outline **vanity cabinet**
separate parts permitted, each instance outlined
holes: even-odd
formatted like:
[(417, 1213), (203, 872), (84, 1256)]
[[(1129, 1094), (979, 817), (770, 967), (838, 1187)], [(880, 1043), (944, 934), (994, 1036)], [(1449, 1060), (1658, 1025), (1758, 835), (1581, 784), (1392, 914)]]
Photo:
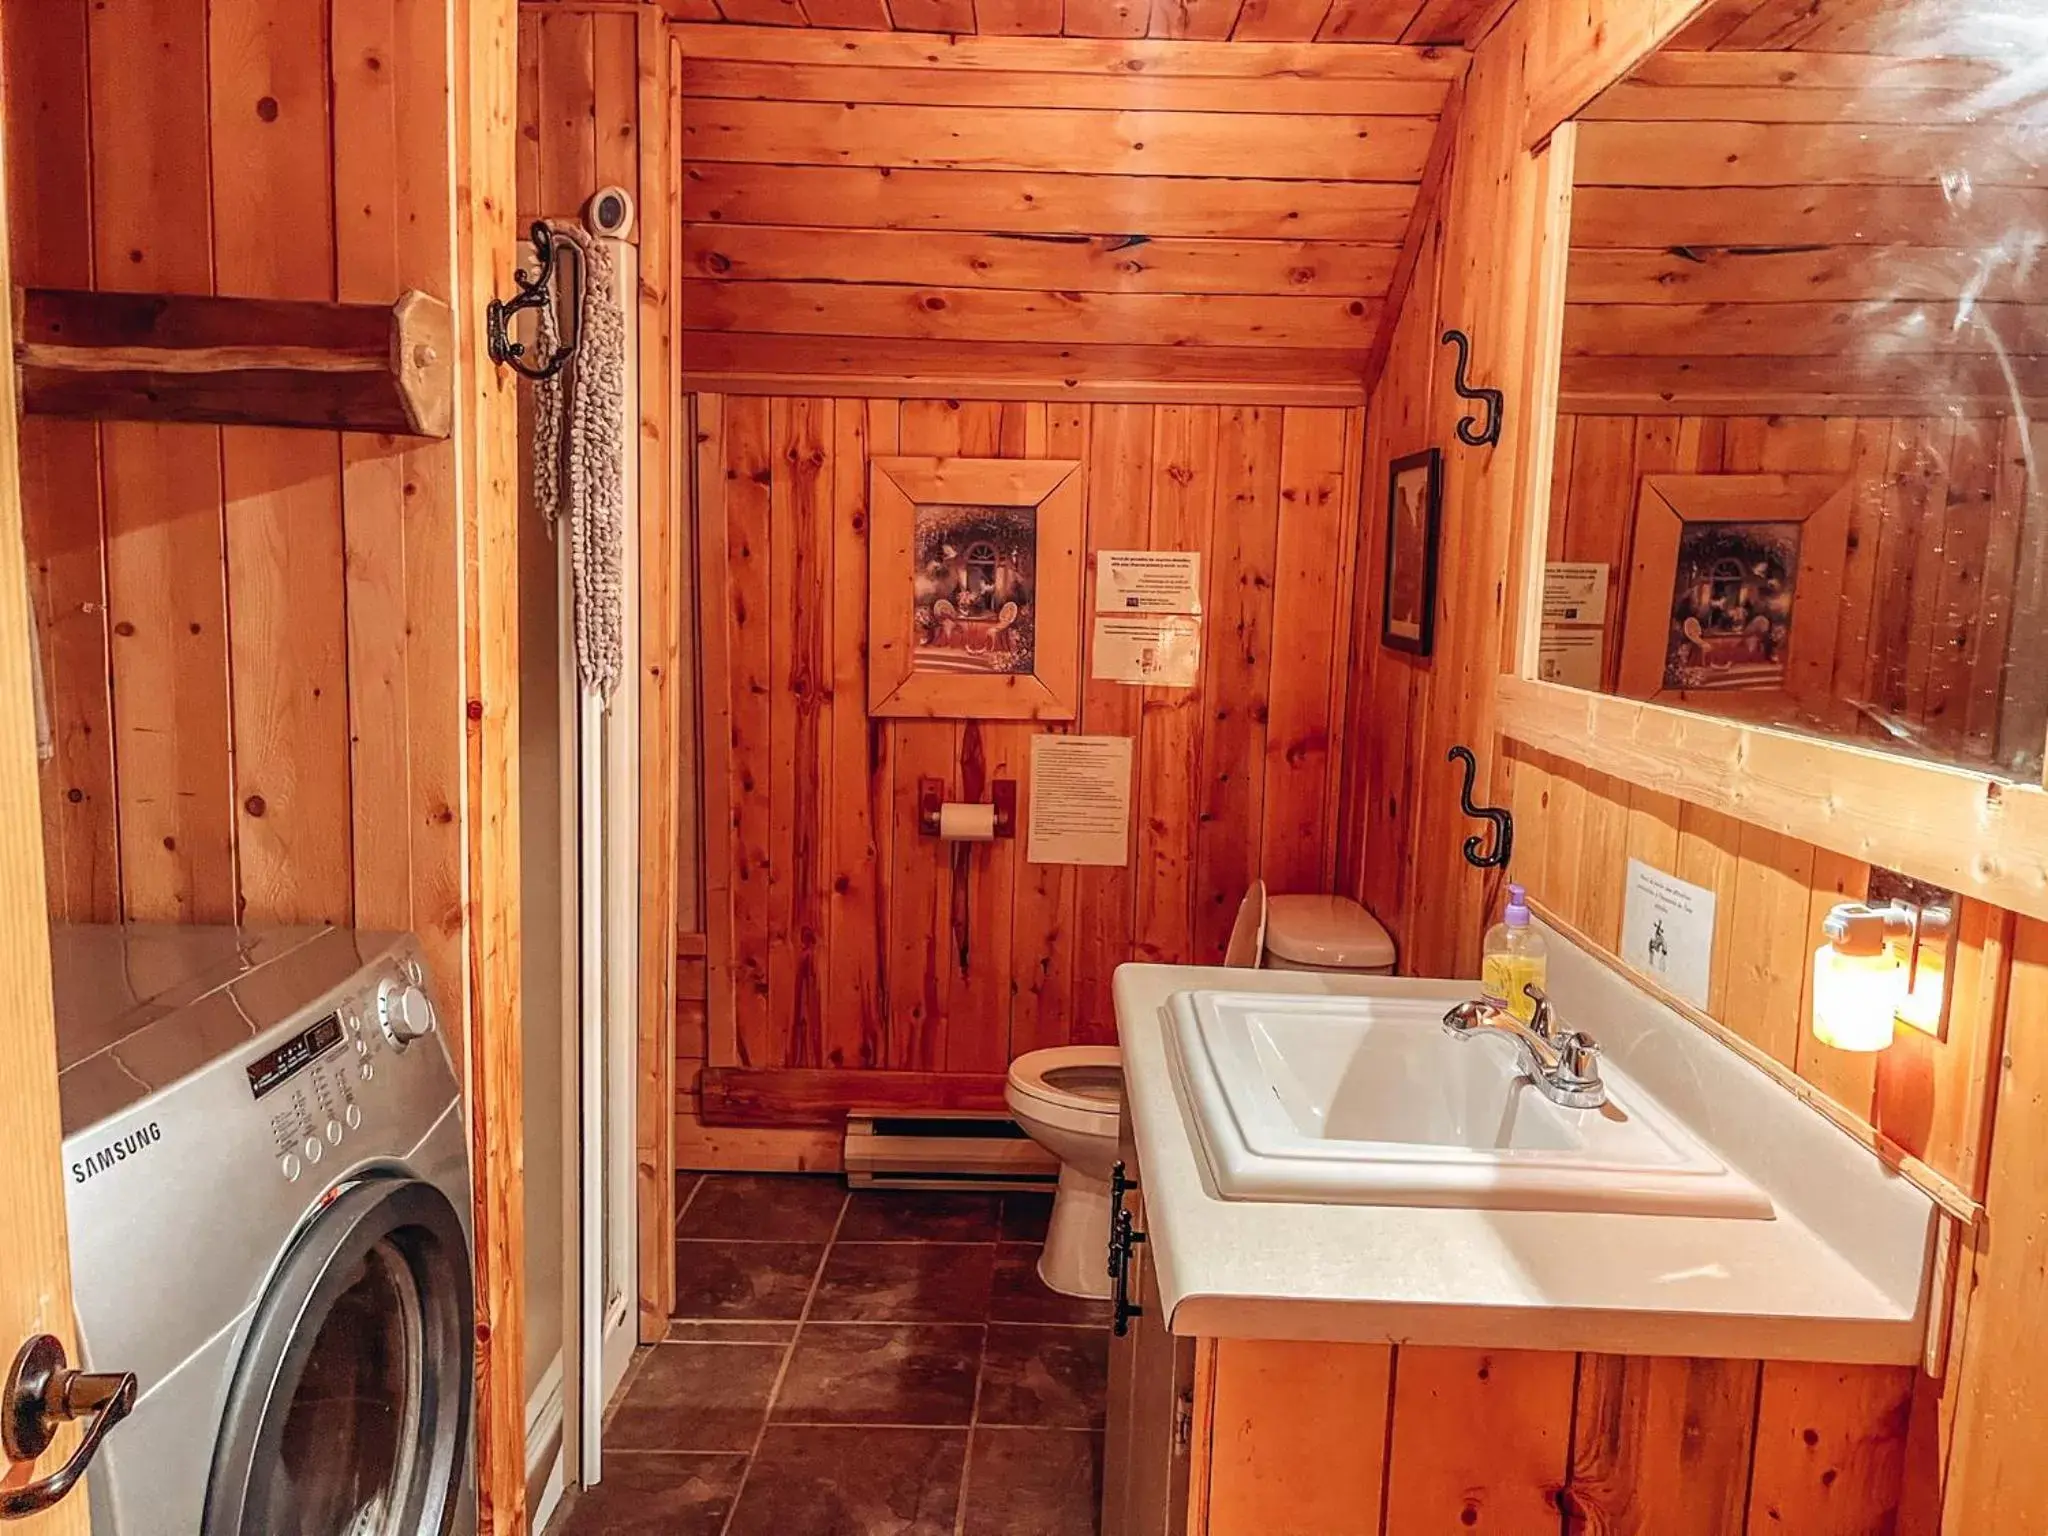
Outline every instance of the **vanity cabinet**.
[[(1546, 1536), (1874, 1536), (1900, 1527), (1901, 1508), (1933, 1485), (1934, 1433), (1915, 1433), (1915, 1368), (1351, 1342), (1179, 1337), (1170, 1331), (1146, 1243), (1135, 1245), (1132, 1283), (1142, 1311), (1111, 1345), (1102, 1536)], [(1143, 1174), (1127, 1128), (1121, 1156), (1138, 1181), (1135, 1224), (1144, 1231)]]

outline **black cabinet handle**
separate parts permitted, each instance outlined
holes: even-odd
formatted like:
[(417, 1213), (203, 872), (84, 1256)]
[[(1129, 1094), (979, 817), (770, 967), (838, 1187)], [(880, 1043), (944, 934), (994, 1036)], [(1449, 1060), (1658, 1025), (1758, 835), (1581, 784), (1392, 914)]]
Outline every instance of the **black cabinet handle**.
[(1147, 1233), (1135, 1229), (1133, 1214), (1125, 1207), (1124, 1196), (1137, 1185), (1127, 1177), (1124, 1164), (1120, 1161), (1114, 1165), (1111, 1175), (1112, 1209), (1109, 1239), (1108, 1271), (1113, 1283), (1113, 1334), (1119, 1338), (1128, 1335), (1130, 1319), (1143, 1315), (1143, 1308), (1129, 1300), (1129, 1275), (1132, 1250), (1136, 1245), (1147, 1241)]

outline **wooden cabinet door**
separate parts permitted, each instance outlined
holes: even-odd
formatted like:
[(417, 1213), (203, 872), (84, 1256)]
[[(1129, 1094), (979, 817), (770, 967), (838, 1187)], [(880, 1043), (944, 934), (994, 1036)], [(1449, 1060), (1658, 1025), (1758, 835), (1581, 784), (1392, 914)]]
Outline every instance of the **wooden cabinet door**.
[[(36, 734), (18, 460), (15, 369), (0, 367), (0, 889), (8, 893), (0, 912), (0, 1127), (0, 1186), (6, 1189), (0, 1226), (0, 1377), (4, 1375), (24, 1342), (35, 1334), (56, 1334), (76, 1364), (63, 1185), (48, 920), (35, 742)], [(43, 1536), (85, 1536), (89, 1523), (82, 1489), (78, 1488), (48, 1512), (6, 1525), (8, 1530)], [(75, 1430), (62, 1434), (37, 1466), (0, 1464), (0, 1485), (13, 1489), (57, 1468), (78, 1439)], [(0, 295), (13, 292), (7, 265), (4, 150), (0, 150)], [(11, 305), (0, 304), (0, 357), (14, 355)]]
[[(1189, 1501), (1189, 1455), (1196, 1341), (1170, 1334), (1146, 1243), (1132, 1249), (1130, 1288), (1141, 1309), (1125, 1337), (1112, 1338), (1105, 1449), (1102, 1536), (1186, 1536)], [(1147, 1228), (1141, 1189), (1126, 1197), (1140, 1232)], [(1135, 1151), (1126, 1125), (1122, 1153), (1127, 1170), (1137, 1170)]]

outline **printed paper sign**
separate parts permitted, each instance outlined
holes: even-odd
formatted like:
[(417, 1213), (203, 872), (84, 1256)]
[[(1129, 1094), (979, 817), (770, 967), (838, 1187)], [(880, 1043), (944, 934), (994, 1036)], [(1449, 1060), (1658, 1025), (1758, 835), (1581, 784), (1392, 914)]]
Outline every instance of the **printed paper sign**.
[(1543, 599), (1543, 617), (1546, 623), (1604, 626), (1607, 618), (1609, 566), (1605, 563), (1551, 562), (1546, 566)]
[(1026, 858), (1032, 863), (1119, 866), (1129, 863), (1129, 828), (1132, 767), (1132, 738), (1106, 736), (1039, 735), (1031, 741)]
[(1097, 551), (1097, 609), (1098, 613), (1129, 612), (1197, 614), (1201, 613), (1201, 555), (1197, 552), (1157, 551), (1104, 551)]
[(1542, 681), (1596, 691), (1602, 687), (1602, 662), (1604, 630), (1546, 625), (1541, 637), (1537, 676)]
[(1629, 859), (1621, 947), (1623, 960), (1667, 991), (1703, 1009), (1708, 1005), (1714, 941), (1717, 898), (1712, 890), (1686, 882), (1641, 861)]
[(1091, 650), (1093, 678), (1120, 683), (1164, 687), (1194, 687), (1199, 680), (1201, 620), (1187, 617), (1133, 618), (1103, 616), (1095, 618)]

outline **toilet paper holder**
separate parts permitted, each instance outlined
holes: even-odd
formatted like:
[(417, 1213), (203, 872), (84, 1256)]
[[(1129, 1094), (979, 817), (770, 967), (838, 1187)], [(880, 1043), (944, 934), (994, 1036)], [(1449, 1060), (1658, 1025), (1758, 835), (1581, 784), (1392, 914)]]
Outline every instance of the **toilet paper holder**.
[[(941, 810), (945, 802), (946, 782), (937, 776), (920, 776), (918, 783), (918, 822), (921, 835), (936, 837), (940, 835)], [(1015, 834), (1016, 810), (1016, 782), (1012, 779), (997, 778), (989, 783), (990, 800), (995, 812), (995, 837), (1012, 839)]]

